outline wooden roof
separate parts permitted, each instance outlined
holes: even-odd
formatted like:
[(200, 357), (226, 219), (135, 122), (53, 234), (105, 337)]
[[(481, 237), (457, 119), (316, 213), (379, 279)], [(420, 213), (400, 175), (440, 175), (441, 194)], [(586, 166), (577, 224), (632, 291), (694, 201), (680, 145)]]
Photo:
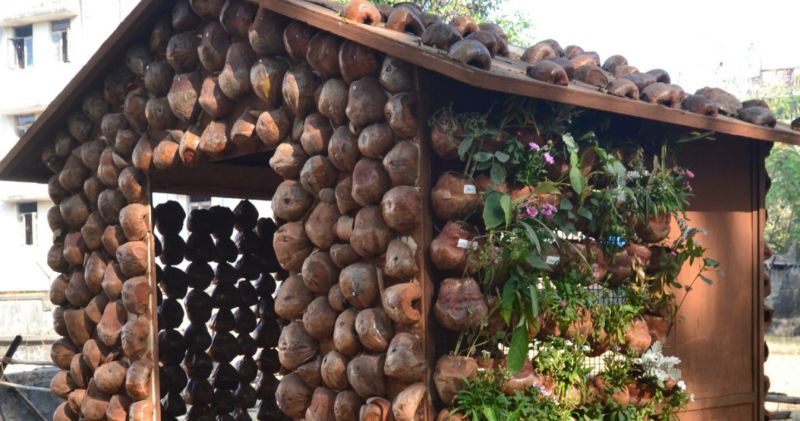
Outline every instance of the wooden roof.
[[(448, 58), (444, 52), (421, 44), (418, 37), (381, 28), (348, 22), (339, 16), (340, 5), (322, 0), (248, 0), (287, 16), (388, 54), (400, 57), (414, 64), (478, 88), (541, 99), (681, 126), (702, 131), (711, 131), (763, 141), (800, 145), (800, 134), (782, 123), (774, 129), (755, 125), (726, 116), (710, 117), (685, 111), (609, 95), (580, 82), (571, 82), (569, 86), (558, 86), (530, 79), (525, 73), (526, 65), (520, 61), (501, 57), (493, 59), (491, 71), (486, 71), (459, 63)], [(0, 180), (45, 182), (50, 174), (40, 160), (41, 152), (63, 126), (70, 111), (80, 108), (83, 96), (122, 58), (127, 46), (147, 38), (151, 28), (160, 17), (171, 10), (173, 2), (161, 0), (142, 0), (49, 106), (35, 123), (0, 162)]]

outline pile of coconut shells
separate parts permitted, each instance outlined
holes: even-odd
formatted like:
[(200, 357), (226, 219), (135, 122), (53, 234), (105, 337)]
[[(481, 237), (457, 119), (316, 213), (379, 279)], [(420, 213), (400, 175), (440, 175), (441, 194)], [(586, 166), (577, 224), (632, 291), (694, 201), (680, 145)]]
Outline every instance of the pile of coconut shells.
[[(187, 214), (177, 202), (171, 201), (158, 205), (154, 211), (156, 228), (161, 236), (155, 247), (160, 264), (157, 268), (157, 280), (160, 287), (158, 313), (159, 328), (158, 339), (160, 370), (160, 389), (163, 419), (174, 419), (185, 414), (188, 419), (213, 418), (239, 420), (249, 420), (248, 410), (260, 402), (257, 412), (259, 419), (274, 419), (278, 413), (273, 397), (277, 381), (278, 360), (275, 350), (280, 330), (273, 312), (274, 302), (272, 298), (276, 283), (271, 273), (280, 272), (271, 246), (276, 227), (272, 220), (260, 217), (252, 202), (244, 200), (233, 210), (221, 206), (193, 209), (184, 223)], [(184, 227), (190, 232), (185, 239), (180, 236)]]
[(584, 50), (580, 46), (572, 45), (563, 48), (557, 41), (550, 39), (541, 41), (527, 48), (519, 55), (512, 52), (516, 48), (509, 48), (508, 37), (499, 25), (485, 22), (477, 23), (468, 15), (457, 16), (446, 22), (442, 17), (424, 12), (415, 3), (404, 3), (394, 8), (381, 4), (374, 5), (366, 0), (353, 0), (343, 8), (342, 16), (349, 21), (376, 26), (411, 34), (418, 37), (421, 44), (437, 49), (449, 58), (467, 65), (490, 71), (494, 57), (503, 57), (518, 67), (525, 69), (528, 76), (536, 80), (552, 84), (566, 86), (573, 82), (616, 96), (670, 107), (710, 116), (721, 114), (762, 126), (774, 127), (777, 121), (769, 106), (762, 101), (750, 101), (740, 102), (735, 96), (718, 88), (703, 88), (689, 96), (681, 87), (672, 83), (669, 73), (662, 69), (643, 71), (632, 65), (622, 55), (612, 55), (602, 62), (598, 53)]
[(277, 259), (289, 276), (279, 284), (275, 300), (275, 313), (285, 321), (277, 347), (283, 375), (274, 398), (287, 417), (311, 420), (418, 420), (431, 405), (426, 380), (428, 368), (422, 338), (421, 288), (419, 279), (422, 197), (417, 185), (419, 155), (414, 69), (404, 62), (299, 23), (276, 19), (271, 28), (279, 28), (271, 62), (280, 63), (283, 80), (282, 106), (261, 116), (256, 129), (277, 148), (269, 164), (284, 179), (272, 198), (273, 213), (280, 223), (273, 241)]

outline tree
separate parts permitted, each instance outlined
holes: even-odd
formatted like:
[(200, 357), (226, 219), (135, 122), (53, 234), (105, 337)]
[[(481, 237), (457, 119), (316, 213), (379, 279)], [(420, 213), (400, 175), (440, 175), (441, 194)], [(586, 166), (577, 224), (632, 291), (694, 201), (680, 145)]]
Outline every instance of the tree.
[[(511, 44), (527, 47), (532, 44), (532, 37), (530, 33), (533, 26), (529, 16), (525, 13), (516, 12), (512, 14), (503, 13), (502, 6), (509, 0), (423, 0), (417, 3), (424, 11), (438, 15), (447, 21), (457, 15), (469, 15), (477, 22), (494, 22), (499, 24), (507, 34)], [(350, 0), (335, 0), (345, 5)]]
[[(775, 143), (770, 155), (766, 160), (766, 167), (772, 183), (766, 199), (768, 217), (765, 229), (766, 240), (776, 253), (785, 253), (793, 243), (800, 243), (800, 176), (800, 149), (795, 146)], [(756, 82), (748, 92), (751, 97), (764, 99), (780, 121), (787, 123), (800, 116), (800, 89), (792, 84), (768, 84), (761, 82)]]

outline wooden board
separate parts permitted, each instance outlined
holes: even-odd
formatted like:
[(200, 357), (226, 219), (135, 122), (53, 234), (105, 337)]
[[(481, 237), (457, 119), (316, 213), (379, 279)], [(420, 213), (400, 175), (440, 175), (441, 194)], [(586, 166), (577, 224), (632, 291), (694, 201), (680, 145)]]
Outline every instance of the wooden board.
[(217, 163), (209, 163), (194, 167), (182, 167), (168, 170), (154, 171), (151, 175), (151, 186), (154, 192), (160, 192), (191, 195), (203, 195), (221, 197), (258, 199), (269, 200), (282, 179), (267, 166), (265, 158), (263, 165), (259, 166), (252, 166)]
[(341, 18), (332, 3), (322, 2), (325, 6), (302, 0), (249, 0), (277, 12), (391, 55), (400, 57), (419, 66), (432, 70), (475, 87), (595, 109), (707, 131), (713, 131), (761, 140), (800, 144), (800, 133), (793, 131), (784, 125), (775, 129), (758, 126), (728, 117), (710, 117), (685, 111), (608, 95), (581, 83), (572, 83), (566, 87), (540, 82), (525, 76), (526, 64), (519, 61), (498, 57), (493, 60), (491, 72), (458, 63), (446, 57), (444, 51), (422, 45), (418, 37), (381, 28), (348, 22)]
[[(694, 192), (688, 217), (690, 226), (706, 228), (708, 234), (697, 239), (708, 249), (707, 255), (719, 261), (724, 276), (711, 276), (715, 283), (710, 286), (698, 281), (681, 310), (678, 322), (664, 352), (678, 356), (682, 359), (681, 369), (688, 388), (696, 396), (683, 419), (717, 419), (725, 413), (726, 420), (750, 420), (763, 418), (763, 404), (761, 351), (763, 336), (761, 329), (761, 286), (763, 282), (760, 257), (763, 252), (763, 191), (760, 171), (763, 154), (758, 143), (739, 138), (728, 138), (723, 142), (698, 142), (684, 146), (680, 158), (683, 165), (695, 172)], [(697, 268), (685, 267), (680, 279), (686, 284), (697, 272)], [(736, 410), (726, 409), (735, 406)]]

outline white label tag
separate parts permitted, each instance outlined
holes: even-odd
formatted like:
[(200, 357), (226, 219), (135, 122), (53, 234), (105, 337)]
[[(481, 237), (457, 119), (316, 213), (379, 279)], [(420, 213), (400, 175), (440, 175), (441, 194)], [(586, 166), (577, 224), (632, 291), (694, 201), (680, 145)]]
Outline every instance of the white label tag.
[(463, 249), (467, 250), (470, 249), (475, 249), (477, 248), (477, 244), (475, 242), (464, 239), (459, 239), (457, 243), (457, 247)]
[(464, 194), (473, 195), (477, 194), (477, 190), (476, 186), (471, 184), (466, 184), (468, 185), (464, 185), (463, 192)]
[(545, 260), (545, 263), (551, 266), (554, 265), (558, 264), (560, 262), (560, 258), (559, 256), (555, 256), (549, 255), (551, 256), (547, 256)]

